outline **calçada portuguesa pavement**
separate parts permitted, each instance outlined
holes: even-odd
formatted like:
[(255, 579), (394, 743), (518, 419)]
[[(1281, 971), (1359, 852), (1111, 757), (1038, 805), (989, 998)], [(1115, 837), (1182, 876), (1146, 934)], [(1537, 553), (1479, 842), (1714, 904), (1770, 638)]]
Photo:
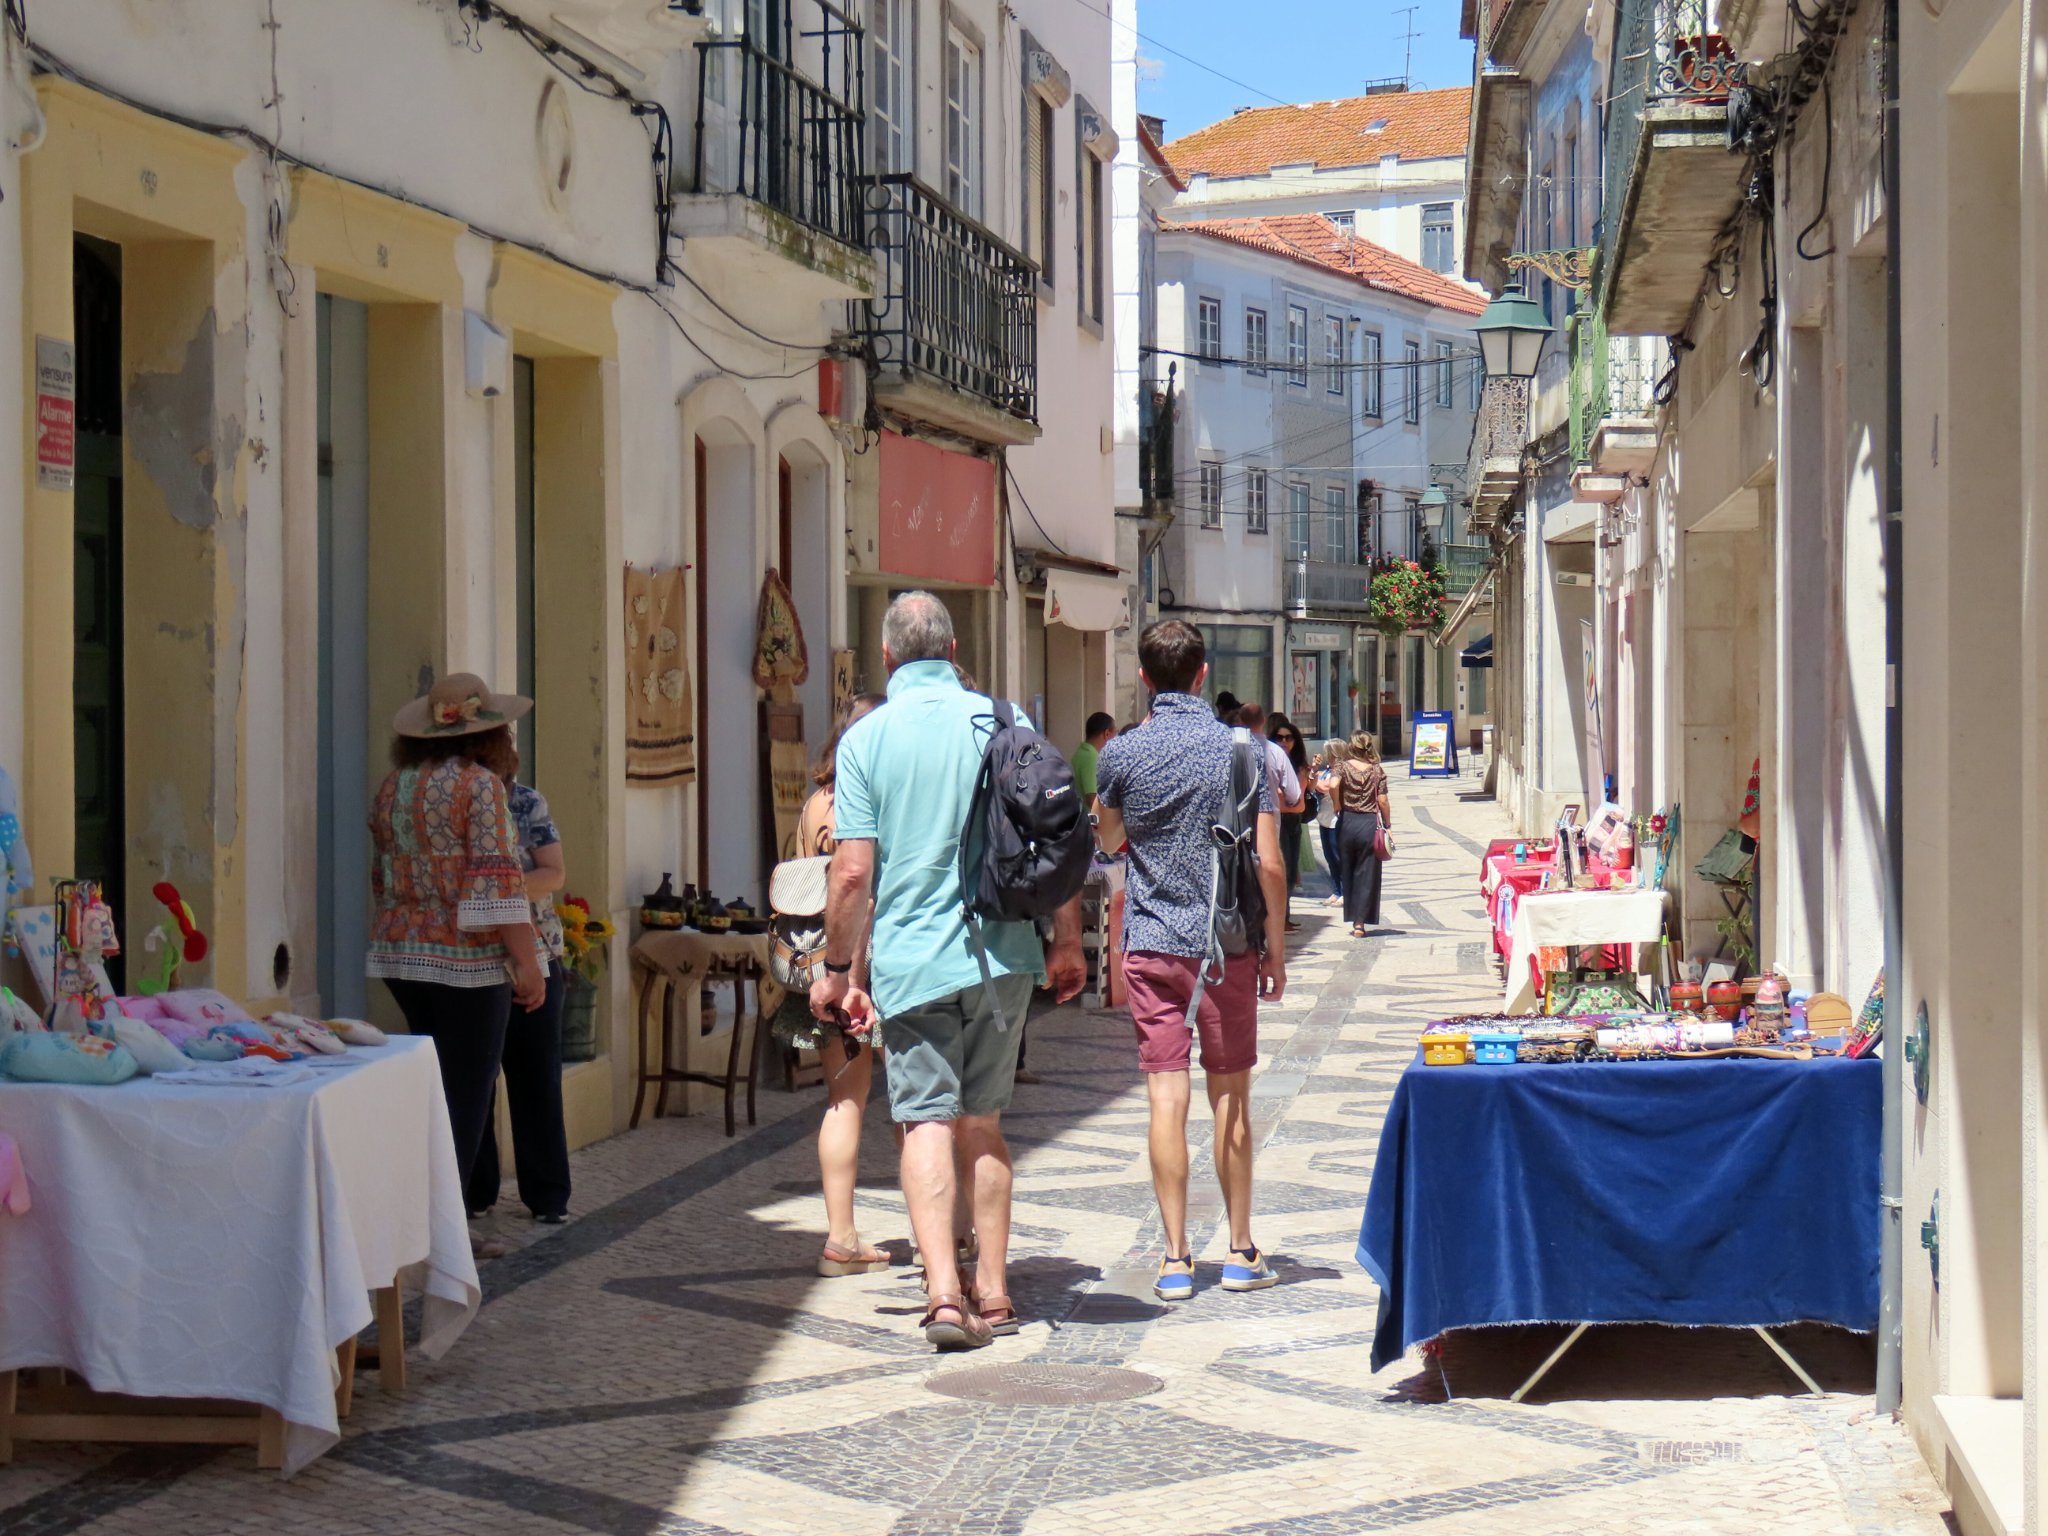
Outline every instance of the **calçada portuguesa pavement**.
[[(1901, 1428), (1871, 1413), (1869, 1346), (1846, 1335), (1793, 1330), (1794, 1347), (1831, 1393), (1807, 1398), (1753, 1334), (1649, 1329), (1595, 1330), (1521, 1406), (1506, 1397), (1563, 1335), (1545, 1328), (1453, 1336), (1445, 1362), (1459, 1397), (1445, 1402), (1444, 1372), (1417, 1357), (1368, 1373), (1376, 1290), (1352, 1257), (1382, 1115), (1423, 1023), (1497, 998), (1474, 875), (1480, 846), (1503, 825), (1473, 780), (1407, 784), (1395, 775), (1400, 857), (1389, 867), (1384, 935), (1355, 942), (1331, 910), (1304, 896), (1287, 998), (1264, 1014), (1255, 1098), (1258, 1234), (1284, 1276), (1276, 1289), (1230, 1296), (1213, 1285), (1226, 1240), (1207, 1156), (1197, 1157), (1191, 1230), (1204, 1289), (1171, 1311), (1148, 1290), (1162, 1248), (1146, 1167), (1144, 1095), (1125, 1018), (1072, 1005), (1033, 1020), (1028, 1060), (1043, 1082), (1021, 1087), (1006, 1122), (1017, 1164), (1013, 1293), (1030, 1324), (974, 1356), (935, 1358), (914, 1329), (922, 1303), (915, 1269), (826, 1281), (812, 1274), (821, 1221), (811, 1140), (819, 1092), (763, 1092), (761, 1126), (728, 1143), (715, 1115), (663, 1120), (578, 1154), (576, 1221), (556, 1230), (501, 1220), (526, 1245), (484, 1268), (485, 1308), (448, 1358), (415, 1364), (407, 1393), (387, 1398), (365, 1374), (341, 1446), (289, 1483), (256, 1471), (249, 1452), (27, 1447), (0, 1477), (0, 1536), (453, 1532), (667, 1536), (985, 1536), (1343, 1536), (1349, 1532), (1851, 1536), (1941, 1536), (1943, 1499)], [(871, 1105), (861, 1198), (863, 1232), (908, 1253), (888, 1128)], [(963, 1397), (949, 1375), (1026, 1362), (1103, 1401), (1031, 1402), (1015, 1378)]]

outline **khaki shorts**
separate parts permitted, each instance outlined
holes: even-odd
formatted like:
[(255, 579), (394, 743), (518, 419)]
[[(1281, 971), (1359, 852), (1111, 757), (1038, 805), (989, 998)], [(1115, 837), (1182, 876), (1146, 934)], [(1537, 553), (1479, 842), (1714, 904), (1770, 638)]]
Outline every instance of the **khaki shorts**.
[(1009, 1027), (999, 1031), (987, 989), (979, 984), (927, 1002), (883, 1021), (882, 1032), (886, 1050), (886, 1075), (892, 1119), (903, 1124), (996, 1114), (1010, 1105), (1024, 1021), (1034, 987), (1031, 975), (996, 976), (992, 985)]

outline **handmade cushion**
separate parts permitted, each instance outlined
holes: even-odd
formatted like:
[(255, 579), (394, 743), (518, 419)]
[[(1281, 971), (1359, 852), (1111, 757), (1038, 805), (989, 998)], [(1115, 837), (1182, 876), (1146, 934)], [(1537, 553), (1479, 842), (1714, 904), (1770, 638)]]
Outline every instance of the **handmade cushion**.
[(136, 1075), (138, 1067), (135, 1057), (123, 1045), (103, 1039), (50, 1032), (16, 1034), (0, 1052), (0, 1072), (19, 1081), (96, 1085), (113, 1085)]
[(145, 1075), (184, 1070), (192, 1066), (192, 1061), (146, 1021), (110, 1012), (109, 1019), (117, 1042), (128, 1050), (135, 1060), (138, 1068)]

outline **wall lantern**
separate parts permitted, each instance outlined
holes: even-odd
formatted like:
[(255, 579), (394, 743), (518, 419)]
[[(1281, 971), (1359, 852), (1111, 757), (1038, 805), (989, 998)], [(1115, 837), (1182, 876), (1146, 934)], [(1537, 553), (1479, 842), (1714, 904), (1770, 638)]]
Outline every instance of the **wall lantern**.
[(1540, 306), (1517, 287), (1510, 287), (1490, 303), (1474, 327), (1479, 338), (1486, 377), (1533, 379), (1551, 327)]

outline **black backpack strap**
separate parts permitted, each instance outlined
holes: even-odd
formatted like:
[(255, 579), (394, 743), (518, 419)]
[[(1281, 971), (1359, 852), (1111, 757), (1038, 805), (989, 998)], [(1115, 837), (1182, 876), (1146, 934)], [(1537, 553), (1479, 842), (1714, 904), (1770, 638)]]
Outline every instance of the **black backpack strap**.
[(1007, 1031), (1008, 1023), (994, 989), (992, 972), (981, 922), (975, 910), (971, 851), (978, 835), (985, 848), (985, 825), (994, 792), (994, 769), (992, 749), (996, 735), (1015, 724), (1015, 713), (1007, 702), (988, 695), (996, 725), (984, 750), (960, 839), (959, 864), (962, 910), (970, 945), (977, 962), (982, 987), (987, 996), (999, 1031)]

